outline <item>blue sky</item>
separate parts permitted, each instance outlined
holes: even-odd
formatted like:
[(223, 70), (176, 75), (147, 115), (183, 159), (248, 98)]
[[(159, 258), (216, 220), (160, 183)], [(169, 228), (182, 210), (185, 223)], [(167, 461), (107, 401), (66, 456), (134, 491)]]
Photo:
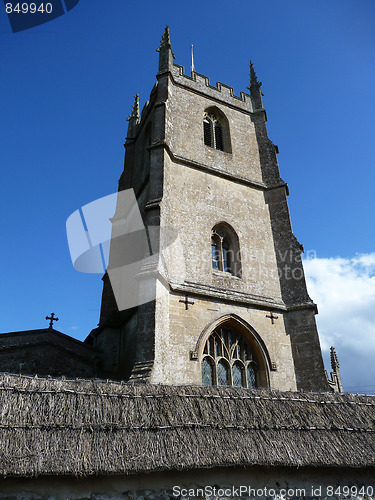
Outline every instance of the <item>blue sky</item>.
[[(375, 265), (371, 259), (374, 252), (374, 202), (375, 28), (375, 3), (371, 0), (292, 1), (208, 0), (202, 2), (106, 0), (80, 0), (79, 4), (67, 14), (42, 26), (13, 34), (4, 10), (0, 10), (0, 40), (2, 45), (0, 162), (2, 170), (2, 303), (1, 332), (48, 327), (44, 317), (54, 311), (60, 319), (56, 329), (83, 339), (98, 322), (101, 294), (101, 276), (77, 273), (72, 267), (66, 239), (65, 222), (68, 216), (81, 206), (116, 191), (123, 164), (126, 123), (135, 94), (139, 92), (142, 106), (149, 95), (157, 70), (157, 49), (165, 25), (169, 23), (176, 62), (189, 68), (190, 44), (194, 44), (195, 70), (207, 76), (214, 85), (217, 80), (232, 86), (237, 94), (248, 86), (249, 59), (253, 60), (264, 94), (269, 136), (278, 146), (281, 175), (290, 187), (289, 203), (294, 232), (301, 243), (318, 258), (308, 272), (311, 294), (319, 307), (318, 322), (325, 354), (330, 340), (335, 341), (339, 357), (341, 347), (344, 383), (355, 391), (375, 392), (375, 387), (361, 388), (373, 384), (375, 373), (369, 363), (374, 354)], [(327, 294), (327, 275), (331, 284), (337, 282), (336, 303), (332, 304), (332, 294)], [(362, 306), (356, 309), (348, 298), (351, 290)], [(354, 272), (357, 288), (346, 290), (342, 281), (349, 285)], [(345, 310), (334, 307), (342, 303), (340, 292), (345, 289)], [(345, 330), (351, 319), (358, 329)], [(358, 375), (353, 374), (354, 355)]]

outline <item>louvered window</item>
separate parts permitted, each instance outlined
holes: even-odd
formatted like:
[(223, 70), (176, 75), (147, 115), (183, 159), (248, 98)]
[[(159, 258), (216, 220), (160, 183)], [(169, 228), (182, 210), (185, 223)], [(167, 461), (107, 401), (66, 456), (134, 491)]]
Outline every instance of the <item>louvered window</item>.
[(219, 150), (224, 151), (223, 130), (222, 125), (216, 116), (212, 113), (206, 113), (203, 122), (204, 144)]
[(218, 150), (224, 151), (223, 142), (223, 138), (222, 127), (220, 123), (216, 122), (215, 125), (215, 145), (216, 149), (220, 149)]
[(212, 136), (211, 123), (209, 119), (205, 117), (204, 122), (204, 141), (205, 145), (210, 146), (212, 146)]

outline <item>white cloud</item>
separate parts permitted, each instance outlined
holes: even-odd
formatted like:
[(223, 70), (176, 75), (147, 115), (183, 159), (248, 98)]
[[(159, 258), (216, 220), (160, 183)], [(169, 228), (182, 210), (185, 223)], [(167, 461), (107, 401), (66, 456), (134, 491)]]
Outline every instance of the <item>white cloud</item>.
[(344, 388), (350, 392), (356, 392), (375, 393), (375, 253), (358, 255), (349, 259), (339, 257), (335, 258), (315, 258), (303, 260), (308, 290), (311, 297), (318, 306), (319, 313), (316, 319), (326, 366), (329, 370), (329, 349), (331, 345), (335, 346), (339, 359)]

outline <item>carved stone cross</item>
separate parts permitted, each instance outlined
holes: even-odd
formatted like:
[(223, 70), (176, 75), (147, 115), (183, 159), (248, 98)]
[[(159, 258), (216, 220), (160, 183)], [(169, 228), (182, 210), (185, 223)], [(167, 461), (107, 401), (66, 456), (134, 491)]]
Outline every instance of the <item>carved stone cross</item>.
[(180, 300), (178, 301), (185, 304), (185, 310), (188, 310), (188, 306), (193, 304), (195, 303), (191, 301), (191, 303), (188, 299), (188, 295), (186, 293), (184, 300)]
[(270, 314), (271, 315), (266, 315), (267, 318), (271, 319), (272, 324), (274, 324), (275, 320), (278, 319), (278, 316), (274, 315), (272, 311)]

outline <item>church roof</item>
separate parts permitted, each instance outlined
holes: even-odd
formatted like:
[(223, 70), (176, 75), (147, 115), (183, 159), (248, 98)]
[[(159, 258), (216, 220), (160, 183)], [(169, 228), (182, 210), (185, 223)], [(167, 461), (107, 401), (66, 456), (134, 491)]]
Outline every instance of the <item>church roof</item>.
[(242, 465), (339, 467), (375, 467), (375, 397), (349, 394), (280, 392), (267, 390), (250, 390), (235, 388), (209, 388), (193, 386), (161, 386), (145, 384), (130, 384), (96, 380), (74, 380), (39, 378), (5, 374), (0, 374), (1, 476), (125, 474), (163, 470), (179, 470), (199, 468)]
[(53, 328), (41, 328), (43, 329), (38, 329), (10, 332), (0, 333), (0, 349), (6, 349), (23, 347), (31, 345), (35, 345), (41, 342), (56, 343), (60, 340), (60, 344), (75, 351), (80, 350), (90, 352), (94, 352), (97, 350), (90, 345), (63, 333)]
[(3, 372), (29, 374), (36, 374), (44, 376), (51, 375), (55, 377), (61, 376), (78, 377), (91, 377), (97, 375), (96, 367), (101, 356), (101, 352), (88, 343), (77, 340), (52, 328), (13, 332), (0, 334), (0, 367)]

